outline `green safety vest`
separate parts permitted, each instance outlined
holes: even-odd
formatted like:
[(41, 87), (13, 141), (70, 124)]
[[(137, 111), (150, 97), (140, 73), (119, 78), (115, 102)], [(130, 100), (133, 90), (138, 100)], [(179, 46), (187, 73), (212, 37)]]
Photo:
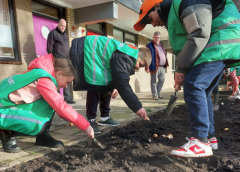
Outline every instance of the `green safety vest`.
[(21, 104), (17, 105), (9, 99), (9, 94), (15, 91), (28, 85), (38, 79), (43, 77), (47, 77), (51, 79), (57, 87), (57, 83), (54, 77), (53, 77), (46, 71), (42, 69), (34, 69), (25, 73), (12, 76), (1, 81), (0, 86), (0, 129), (16, 131), (24, 134), (31, 135), (36, 135), (40, 132), (44, 125), (47, 125), (48, 121), (51, 119), (54, 112), (53, 108), (42, 98), (39, 99), (32, 103), (28, 104)]
[(138, 49), (134, 49), (129, 47), (128, 45), (107, 37), (101, 36), (88, 36), (85, 38), (84, 47), (84, 74), (86, 82), (93, 85), (108, 85), (112, 83), (112, 78), (110, 64), (110, 60), (112, 56), (113, 53), (117, 50), (118, 50), (132, 57), (136, 60), (135, 63), (136, 63), (138, 55)]
[(235, 67), (231, 68), (230, 67), (230, 72), (234, 71), (236, 68), (236, 76), (240, 76), (240, 66)]
[[(196, 61), (193, 66), (200, 64), (217, 61), (221, 60), (232, 59), (232, 60), (236, 59), (240, 60), (239, 42), (240, 44), (240, 15), (234, 3), (230, 0), (221, 0), (226, 2), (225, 7), (223, 12), (219, 16), (212, 20), (211, 36), (206, 46), (199, 57)], [(177, 55), (181, 52), (184, 46), (187, 41), (187, 33), (184, 28), (184, 27), (180, 21), (178, 13), (180, 4), (181, 4), (182, 0), (173, 0), (173, 2), (169, 13), (168, 22), (168, 28), (170, 44), (171, 44), (174, 51)], [(228, 67), (239, 66), (240, 62), (236, 62), (227, 66)]]

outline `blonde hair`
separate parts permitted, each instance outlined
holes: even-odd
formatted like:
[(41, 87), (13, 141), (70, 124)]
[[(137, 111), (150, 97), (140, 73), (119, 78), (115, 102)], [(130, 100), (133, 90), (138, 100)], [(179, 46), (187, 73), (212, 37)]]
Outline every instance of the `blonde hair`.
[(138, 57), (144, 64), (146, 66), (150, 66), (151, 62), (152, 62), (152, 58), (151, 51), (145, 46), (139, 48)]
[(55, 72), (61, 71), (63, 76), (70, 77), (74, 76), (75, 79), (79, 78), (77, 77), (77, 73), (70, 60), (65, 58), (56, 58), (53, 60), (53, 64)]

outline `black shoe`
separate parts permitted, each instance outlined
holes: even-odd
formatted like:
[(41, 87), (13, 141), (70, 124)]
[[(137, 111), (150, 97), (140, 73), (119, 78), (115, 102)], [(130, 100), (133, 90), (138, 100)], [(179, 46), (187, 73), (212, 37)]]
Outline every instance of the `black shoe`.
[(158, 99), (164, 99), (164, 97), (158, 96)]
[(17, 141), (17, 137), (11, 137), (11, 135), (7, 136), (9, 135), (5, 135), (4, 131), (0, 131), (0, 135), (2, 143), (2, 146), (4, 150), (5, 151), (9, 153), (17, 153), (21, 151), (21, 148), (18, 146)]
[(95, 119), (91, 119), (89, 120), (88, 120), (90, 124), (94, 131), (94, 133), (95, 135), (100, 134), (101, 134), (101, 132), (98, 127)]
[(64, 146), (63, 142), (58, 140), (56, 140), (48, 133), (44, 132), (43, 134), (37, 136), (36, 139), (35, 145), (39, 146), (43, 146), (52, 148), (56, 148)]
[(69, 104), (75, 104), (76, 102), (72, 100), (67, 100), (65, 101)]

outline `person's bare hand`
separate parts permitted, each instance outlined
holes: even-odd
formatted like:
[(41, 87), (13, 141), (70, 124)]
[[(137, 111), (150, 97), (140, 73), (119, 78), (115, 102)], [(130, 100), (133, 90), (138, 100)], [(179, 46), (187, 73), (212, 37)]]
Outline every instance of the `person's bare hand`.
[(147, 69), (144, 70), (146, 71), (144, 72), (149, 73), (149, 70)]
[(94, 137), (94, 131), (92, 127), (90, 125), (85, 131), (85, 132), (88, 136), (89, 137), (93, 139)]
[(230, 91), (230, 86), (227, 86), (227, 91)]
[(119, 92), (115, 89), (114, 89), (111, 95), (112, 99), (113, 98), (117, 97), (118, 93)]
[(140, 109), (135, 113), (140, 117), (143, 118), (146, 120), (147, 120), (147, 114), (145, 109), (144, 108), (142, 108)]
[(183, 85), (183, 82), (185, 78), (185, 74), (181, 73), (175, 72), (175, 76), (174, 77), (175, 81), (175, 85), (174, 86), (175, 90), (181, 90), (181, 86)]

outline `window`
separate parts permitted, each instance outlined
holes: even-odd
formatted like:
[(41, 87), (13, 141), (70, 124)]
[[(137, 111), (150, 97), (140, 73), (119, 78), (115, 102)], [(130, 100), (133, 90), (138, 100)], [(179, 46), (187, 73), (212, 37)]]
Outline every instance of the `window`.
[(59, 18), (58, 9), (44, 4), (37, 2), (33, 1), (31, 2), (32, 6), (32, 11), (36, 13), (38, 13), (49, 16), (56, 18)]
[(33, 0), (31, 1), (32, 13), (33, 15), (41, 17), (55, 21), (59, 22), (59, 19), (65, 19), (65, 8), (54, 4), (53, 3), (41, 0)]
[(103, 32), (102, 24), (92, 24), (87, 26), (88, 28), (96, 31)]
[(113, 32), (113, 37), (114, 39), (127, 44), (131, 45), (136, 46), (136, 35), (134, 34), (121, 29), (117, 28), (114, 27)]
[(151, 39), (147, 39), (147, 44), (151, 43), (153, 41)]
[(132, 34), (125, 33), (125, 39), (131, 41), (135, 42), (136, 40), (135, 35), (130, 35)]
[(176, 55), (172, 54), (172, 71), (174, 72), (176, 69)]
[(135, 34), (125, 33), (124, 34), (124, 43), (131, 45), (136, 46), (136, 35)]
[[(100, 23), (95, 23), (97, 24), (93, 24), (87, 25), (87, 32), (89, 32), (89, 31), (92, 32), (97, 33), (99, 35), (104, 35), (104, 24)], [(86, 34), (89, 35), (88, 33)]]
[(13, 13), (12, 6), (12, 1), (8, 0), (0, 0), (0, 60), (14, 61), (19, 58), (17, 58), (18, 53), (17, 52), (16, 43), (14, 23)]
[(131, 42), (125, 41), (124, 43), (134, 46), (136, 46), (136, 44)]
[(122, 42), (123, 42), (123, 32), (115, 29), (113, 29), (113, 37), (114, 39), (119, 41)]

